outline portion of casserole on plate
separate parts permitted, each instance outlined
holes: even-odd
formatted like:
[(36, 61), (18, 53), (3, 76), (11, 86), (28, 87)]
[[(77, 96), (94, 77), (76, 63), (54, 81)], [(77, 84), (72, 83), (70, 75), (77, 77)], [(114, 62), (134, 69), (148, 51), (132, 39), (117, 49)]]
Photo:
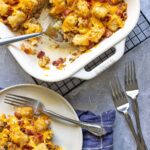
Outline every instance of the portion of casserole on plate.
[[(27, 34), (31, 33), (40, 32), (43, 30), (41, 23), (38, 20), (40, 13), (43, 8), (47, 8), (50, 17), (55, 18), (55, 22), (53, 23), (53, 27), (57, 30), (61, 31), (63, 35), (65, 41), (71, 41), (72, 45), (76, 47), (76, 51), (69, 54), (72, 55), (72, 59), (69, 61), (73, 61), (82, 54), (86, 52), (97, 44), (104, 39), (109, 37), (115, 32), (124, 26), (125, 21), (127, 17), (127, 3), (123, 0), (48, 0), (50, 1), (44, 0), (0, 0), (0, 15), (1, 21), (11, 28), (14, 31), (16, 31), (21, 34)], [(35, 54), (39, 60), (39, 65), (43, 68), (47, 67), (50, 63), (57, 67), (55, 68), (61, 69), (60, 65), (61, 66), (65, 66), (66, 58), (60, 58), (56, 60), (51, 61), (51, 56), (46, 55), (43, 50), (37, 52), (36, 49), (37, 46), (40, 42), (40, 38), (34, 38), (27, 41), (33, 46), (31, 47), (27, 44), (23, 44), (21, 47), (22, 50), (29, 54)], [(60, 47), (59, 43), (56, 44), (56, 49)]]
[(50, 121), (49, 117), (45, 116), (46, 115), (34, 116), (33, 111), (34, 110), (30, 107), (18, 107), (15, 112), (14, 115), (8, 115), (7, 118), (5, 114), (1, 114), (0, 117), (0, 150), (62, 150), (59, 146), (55, 145), (52, 141), (53, 135), (53, 131), (49, 128), (50, 122)]

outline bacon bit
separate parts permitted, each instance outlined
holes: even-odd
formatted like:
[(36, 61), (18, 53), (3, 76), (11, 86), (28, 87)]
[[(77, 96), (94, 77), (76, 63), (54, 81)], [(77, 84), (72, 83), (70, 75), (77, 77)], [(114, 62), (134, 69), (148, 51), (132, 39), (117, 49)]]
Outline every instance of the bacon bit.
[(18, 119), (22, 119), (20, 118), (22, 117), (20, 113), (15, 112), (14, 114)]
[(55, 146), (51, 143), (48, 143), (47, 146), (49, 149), (53, 149), (54, 147)]
[(59, 58), (58, 60), (54, 61), (53, 62), (54, 67), (55, 66), (59, 66), (59, 65), (64, 63), (66, 60), (66, 58)]
[(37, 144), (42, 143), (44, 141), (43, 136), (41, 133), (37, 133), (34, 137), (34, 142)]
[(73, 10), (68, 9), (64, 11), (62, 15), (64, 16), (62, 17), (65, 17), (71, 13), (72, 11)]
[(25, 128), (21, 128), (21, 131), (25, 133), (26, 128), (25, 130)]
[(128, 19), (127, 18), (127, 12), (125, 11), (126, 12), (121, 12), (123, 11), (119, 9), (116, 13), (119, 17), (120, 15), (120, 19), (121, 18), (124, 20)]
[(107, 38), (111, 36), (113, 33), (113, 32), (108, 29), (106, 29), (104, 36)]
[(38, 58), (43, 58), (41, 57), (45, 56), (45, 52), (44, 51), (40, 51), (37, 55)]
[(14, 8), (10, 7), (7, 12), (7, 16), (10, 16), (12, 14), (13, 10), (13, 9)]
[(40, 142), (43, 142), (43, 135), (41, 133), (37, 133), (37, 137)]
[(32, 150), (33, 148), (33, 147), (28, 145), (24, 145), (22, 148), (22, 150)]
[(58, 66), (60, 64), (56, 61), (52, 61), (54, 62), (52, 63), (54, 66)]
[(111, 17), (110, 16), (106, 16), (103, 20), (104, 22), (108, 22), (109, 21)]
[(90, 49), (94, 47), (95, 45), (95, 43), (90, 43), (87, 47), (87, 49)]
[(91, 4), (92, 0), (87, 0), (87, 2)]
[(34, 135), (35, 134), (34, 131), (27, 129), (25, 129), (25, 133), (28, 135)]
[(126, 10), (124, 10), (127, 6), (128, 5), (124, 2), (123, 2), (119, 4), (118, 3), (118, 8), (119, 8), (117, 12), (115, 13), (122, 18), (124, 20), (128, 19), (127, 18), (127, 14)]
[(34, 126), (34, 120), (32, 120), (31, 123), (32, 126)]
[(6, 125), (5, 129), (6, 127), (9, 131), (10, 128), (10, 125)]
[(34, 131), (28, 129), (22, 128), (21, 127), (21, 131), (28, 135), (35, 135)]
[(57, 66), (55, 67), (59, 70), (61, 70), (65, 67), (64, 63), (66, 60), (66, 58), (60, 58), (57, 60), (52, 62), (54, 63), (51, 63), (55, 66)]
[(116, 13), (117, 15), (121, 17), (122, 15), (122, 10), (120, 9), (118, 9)]
[(18, 123), (19, 126), (23, 126), (24, 122), (21, 120), (19, 120)]
[(7, 17), (5, 16), (1, 16), (0, 18), (2, 19), (0, 20), (4, 22), (4, 20), (6, 24), (7, 22)]

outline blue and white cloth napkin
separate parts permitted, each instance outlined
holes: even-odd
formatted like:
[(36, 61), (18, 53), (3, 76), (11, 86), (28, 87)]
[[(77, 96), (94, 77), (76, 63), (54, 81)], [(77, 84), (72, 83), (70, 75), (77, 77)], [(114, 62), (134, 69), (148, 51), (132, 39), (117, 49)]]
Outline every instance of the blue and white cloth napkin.
[(105, 112), (100, 115), (96, 115), (89, 111), (83, 111), (77, 110), (77, 114), (78, 114), (80, 120), (85, 122), (99, 124), (103, 126), (106, 130), (107, 134), (100, 138), (101, 137), (97, 137), (84, 130), (83, 131), (83, 150), (113, 150), (113, 126), (115, 119), (116, 114), (114, 110), (112, 110)]

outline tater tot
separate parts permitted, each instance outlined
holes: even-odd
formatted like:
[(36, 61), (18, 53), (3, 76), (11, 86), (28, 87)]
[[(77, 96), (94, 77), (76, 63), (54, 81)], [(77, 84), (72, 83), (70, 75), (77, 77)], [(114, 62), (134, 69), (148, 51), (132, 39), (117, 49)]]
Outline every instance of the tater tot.
[(31, 118), (33, 115), (33, 109), (30, 107), (18, 107), (15, 112), (15, 116), (19, 118), (24, 117)]

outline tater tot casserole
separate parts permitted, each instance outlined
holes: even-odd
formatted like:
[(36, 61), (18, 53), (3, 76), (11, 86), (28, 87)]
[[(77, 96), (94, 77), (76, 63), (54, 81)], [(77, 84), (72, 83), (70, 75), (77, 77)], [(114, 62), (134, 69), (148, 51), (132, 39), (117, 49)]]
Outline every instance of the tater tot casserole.
[[(11, 30), (16, 31), (20, 34), (26, 34), (38, 32), (42, 32), (43, 30), (42, 26), (38, 20), (38, 19), (43, 8), (49, 9), (48, 10), (49, 17), (55, 18), (56, 22), (52, 25), (55, 29), (61, 31), (62, 34), (65, 41), (69, 41), (77, 49), (75, 52), (71, 52), (72, 58), (70, 62), (74, 61), (81, 54), (86, 52), (97, 44), (101, 41), (111, 36), (115, 32), (124, 26), (125, 22), (127, 18), (127, 3), (123, 0), (48, 0), (0, 0), (0, 21), (7, 25)], [(40, 38), (34, 38), (27, 41), (32, 45), (32, 49), (29, 45), (23, 44), (21, 47), (22, 50), (28, 54), (36, 55), (39, 61), (39, 67), (46, 68), (50, 64), (54, 66), (58, 69), (62, 69), (65, 65), (65, 58), (60, 58), (56, 60), (51, 61), (51, 56), (46, 55), (42, 49), (37, 52), (36, 47), (40, 42)], [(61, 45), (57, 44), (56, 49)]]
[(50, 118), (45, 115), (35, 116), (33, 113), (33, 109), (30, 107), (18, 107), (15, 112), (14, 115), (10, 115), (6, 116), (5, 114), (1, 114), (0, 117), (0, 150), (62, 150), (59, 146), (55, 145), (52, 141), (53, 136), (53, 132), (50, 128), (50, 124), (51, 122)]

